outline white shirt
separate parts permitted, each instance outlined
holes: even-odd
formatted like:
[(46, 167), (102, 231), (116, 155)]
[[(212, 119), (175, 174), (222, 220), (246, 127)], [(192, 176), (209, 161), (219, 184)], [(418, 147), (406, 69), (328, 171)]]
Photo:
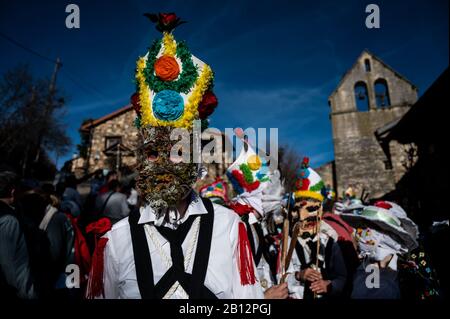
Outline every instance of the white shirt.
[[(214, 204), (214, 220), (209, 261), (205, 281), (205, 286), (220, 299), (237, 299), (242, 298), (255, 299), (264, 298), (260, 284), (257, 279), (256, 284), (243, 286), (240, 281), (238, 254), (237, 248), (238, 242), (238, 227), (240, 219), (234, 212), (222, 206)], [(105, 236), (108, 240), (105, 250), (104, 269), (104, 285), (105, 299), (126, 299), (141, 298), (136, 277), (135, 265), (128, 217), (116, 223), (113, 227)], [(150, 223), (167, 225), (162, 220), (157, 218), (153, 210), (148, 206), (142, 209), (138, 224), (146, 224), (145, 231), (152, 262), (154, 280), (155, 285), (171, 266), (170, 244)], [(186, 273), (192, 273), (192, 269), (195, 255), (197, 236), (197, 223), (195, 220), (182, 245), (183, 254), (189, 262), (186, 268)], [(185, 215), (181, 220), (183, 223), (190, 215), (197, 215), (208, 214), (201, 200), (193, 200), (189, 206)], [(188, 297), (183, 288), (179, 286), (166, 298), (175, 299), (183, 299)]]
[[(296, 251), (294, 248), (291, 261), (289, 266), (287, 270), (288, 275), (285, 281), (288, 283), (289, 297), (295, 299), (303, 299), (305, 286), (303, 282), (298, 281), (295, 277), (295, 273), (301, 270), (301, 263)], [(337, 233), (329, 225), (322, 221), (321, 220), (320, 231), (320, 240), (322, 245), (326, 246), (330, 237), (337, 241)], [(309, 248), (305, 240), (298, 236), (298, 241), (303, 248), (305, 256), (305, 260), (307, 263), (310, 261), (311, 253)], [(288, 248), (291, 242), (291, 238), (289, 235), (288, 242)], [(317, 238), (316, 236), (313, 242), (317, 243)], [(319, 255), (319, 259), (323, 260), (323, 256)]]
[[(270, 266), (266, 260), (263, 253), (260, 259), (258, 265), (256, 265), (257, 269), (257, 279), (260, 283), (263, 293), (268, 289), (275, 285), (274, 278), (272, 278)], [(253, 225), (260, 222), (254, 217), (253, 219), (250, 217), (255, 215), (251, 212), (249, 218), (249, 223), (251, 228), (251, 232), (253, 237), (253, 241), (255, 245), (255, 252), (257, 252), (260, 244), (258, 235)], [(263, 225), (260, 226), (263, 227)]]

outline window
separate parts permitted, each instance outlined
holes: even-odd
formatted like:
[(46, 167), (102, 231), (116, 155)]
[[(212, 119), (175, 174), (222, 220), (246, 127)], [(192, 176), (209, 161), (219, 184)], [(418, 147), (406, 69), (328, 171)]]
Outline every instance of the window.
[(355, 95), (356, 107), (358, 111), (368, 111), (369, 109), (369, 100), (367, 86), (365, 82), (360, 81), (356, 83), (354, 89)]
[(365, 70), (366, 72), (370, 72), (371, 70), (371, 66), (370, 61), (369, 59), (365, 59), (364, 62)]
[(105, 150), (108, 149), (113, 146), (118, 144), (122, 142), (122, 137), (120, 136), (108, 136), (106, 137), (105, 138)]
[(375, 93), (376, 103), (377, 107), (383, 107), (388, 106), (390, 105), (390, 101), (388, 87), (386, 80), (382, 79), (379, 79), (375, 81)]

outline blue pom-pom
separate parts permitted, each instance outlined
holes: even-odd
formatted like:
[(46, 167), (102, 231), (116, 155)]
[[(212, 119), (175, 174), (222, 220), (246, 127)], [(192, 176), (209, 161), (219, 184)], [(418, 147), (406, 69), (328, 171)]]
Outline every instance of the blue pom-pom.
[(152, 105), (153, 114), (157, 119), (165, 121), (174, 121), (178, 119), (183, 115), (184, 111), (184, 101), (181, 95), (175, 91), (169, 90), (162, 90), (156, 94), (153, 100)]
[(227, 170), (226, 174), (232, 185), (234, 189), (238, 194), (242, 194), (244, 191), (244, 190), (239, 184), (235, 177), (228, 171)]
[(300, 168), (299, 174), (299, 178), (305, 179), (309, 177), (310, 173), (309, 169), (307, 168), (302, 168), (301, 170)]

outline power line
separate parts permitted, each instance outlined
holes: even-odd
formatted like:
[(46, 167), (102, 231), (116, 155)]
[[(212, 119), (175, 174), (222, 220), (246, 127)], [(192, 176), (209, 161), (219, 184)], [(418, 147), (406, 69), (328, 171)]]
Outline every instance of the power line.
[(78, 79), (72, 74), (64, 70), (62, 70), (62, 73), (71, 81), (76, 85), (81, 88), (85, 90), (85, 91), (97, 96), (98, 97), (102, 99), (104, 99), (105, 98), (103, 94), (96, 90), (93, 86), (85, 85), (82, 80)]
[(1, 32), (0, 31), (0, 36), (17, 46), (32, 54), (41, 58), (53, 64), (56, 63), (56, 59), (52, 59), (45, 56), (37, 52), (32, 49), (27, 47)]
[[(96, 89), (91, 85), (90, 85), (85, 81), (79, 79), (75, 75), (68, 72), (67, 68), (62, 70), (65, 76), (76, 85), (81, 88), (87, 92), (103, 99), (106, 97)], [(13, 44), (30, 53), (44, 60), (53, 64), (58, 63), (57, 59), (53, 59), (43, 55), (32, 49), (24, 45), (10, 37), (1, 32), (0, 31), (0, 36)]]

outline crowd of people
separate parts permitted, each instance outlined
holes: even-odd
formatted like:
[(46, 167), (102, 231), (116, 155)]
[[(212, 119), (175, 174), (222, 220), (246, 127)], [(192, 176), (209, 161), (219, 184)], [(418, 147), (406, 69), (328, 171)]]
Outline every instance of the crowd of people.
[[(58, 174), (54, 183), (41, 183), (29, 180), (20, 180), (12, 171), (0, 171), (0, 293), (3, 298), (79, 299), (84, 298), (126, 299), (131, 298), (156, 299), (329, 299), (342, 298), (365, 299), (420, 299), (441, 298), (444, 294), (428, 252), (422, 248), (418, 227), (398, 204), (388, 201), (362, 202), (350, 189), (338, 200), (334, 192), (310, 166), (308, 158), (304, 158), (295, 174), (295, 187), (285, 186), (287, 176), (282, 176), (272, 159), (249, 143), (242, 130), (235, 131), (243, 146), (235, 161), (228, 167), (225, 175), (201, 187), (198, 192), (193, 189), (203, 177), (201, 164), (184, 160), (173, 139), (174, 129), (182, 129), (189, 133), (190, 151), (195, 149), (194, 121), (199, 121), (203, 130), (209, 125), (208, 118), (219, 104), (213, 92), (214, 73), (208, 65), (191, 54), (185, 42), (177, 42), (171, 32), (182, 22), (174, 13), (166, 14), (146, 14), (162, 35), (136, 63), (136, 90), (131, 99), (136, 115), (135, 125), (138, 131), (139, 145), (136, 149), (136, 174), (128, 177), (119, 178), (119, 172), (98, 170), (78, 180), (67, 166)], [(83, 198), (77, 189), (89, 182), (89, 194)]]
[[(5, 298), (83, 298), (83, 284), (85, 285), (91, 264), (91, 257), (95, 248), (95, 237), (85, 232), (88, 225), (103, 218), (107, 218), (112, 224), (126, 217), (137, 203), (137, 197), (131, 181), (126, 184), (119, 182), (117, 171), (111, 171), (104, 175), (101, 169), (89, 175), (90, 192), (85, 196), (79, 195), (78, 186), (87, 178), (79, 179), (66, 171), (58, 176), (53, 183), (20, 178), (13, 172), (5, 169), (0, 172), (0, 267), (0, 293)], [(76, 265), (80, 267), (81, 275), (73, 289), (68, 288), (67, 280), (69, 265)]]
[[(324, 185), (319, 175), (309, 167), (307, 158), (303, 161), (297, 188), (292, 192), (286, 192), (278, 170), (270, 171), (248, 144), (228, 170), (227, 174), (200, 188), (198, 194), (213, 203), (216, 215), (220, 216), (217, 207), (225, 208), (227, 214), (236, 215), (245, 228), (246, 241), (239, 237), (238, 241), (247, 242), (236, 258), (245, 258), (245, 249), (254, 266), (242, 266), (242, 259), (235, 270), (237, 275), (247, 267), (248, 285), (256, 287), (261, 292), (242, 292), (241, 297), (250, 298), (284, 299), (343, 298), (419, 299), (441, 298), (439, 282), (428, 255), (420, 244), (418, 228), (401, 207), (392, 202), (380, 201), (369, 204), (357, 199), (350, 187), (338, 201), (333, 190)], [(72, 173), (61, 175), (51, 184), (28, 180), (21, 180), (13, 172), (5, 170), (0, 173), (0, 292), (4, 298), (75, 299), (100, 297), (89, 292), (95, 285), (96, 251), (100, 237), (118, 223), (128, 225), (130, 212), (139, 210), (142, 202), (133, 177), (120, 180), (117, 172), (99, 170), (82, 179), (77, 179)], [(238, 178), (246, 166), (253, 167), (249, 170), (259, 186), (251, 188), (248, 181)], [(80, 271), (77, 285), (70, 286), (68, 265), (77, 265)], [(89, 184), (89, 193), (82, 197), (78, 190), (79, 183)], [(111, 288), (107, 266), (102, 273), (106, 286)], [(103, 297), (110, 298), (124, 297), (103, 291)], [(93, 231), (106, 223), (106, 227), (97, 232)], [(197, 195), (192, 191), (193, 202)]]

